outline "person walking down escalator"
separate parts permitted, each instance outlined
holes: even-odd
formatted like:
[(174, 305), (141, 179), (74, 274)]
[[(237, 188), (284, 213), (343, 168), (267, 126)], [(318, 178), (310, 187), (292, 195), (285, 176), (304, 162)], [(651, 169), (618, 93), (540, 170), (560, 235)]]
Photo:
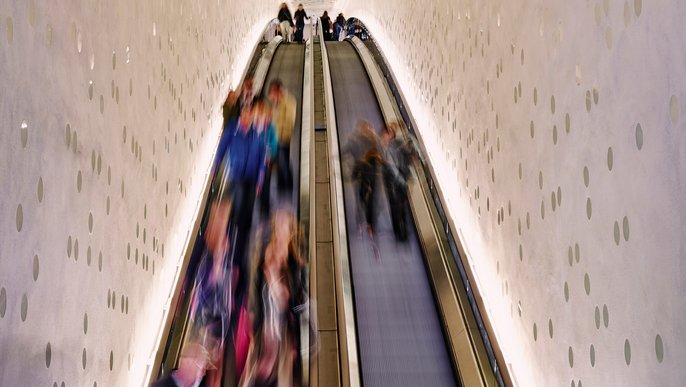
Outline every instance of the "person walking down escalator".
[(334, 33), (333, 40), (337, 41), (341, 40), (341, 33), (344, 29), (346, 24), (346, 20), (342, 13), (339, 13), (335, 21), (334, 26)]
[(390, 208), (391, 221), (396, 239), (400, 241), (406, 241), (408, 236), (408, 224), (406, 210), (409, 206), (407, 190), (407, 185), (410, 174), (409, 163), (409, 151), (407, 145), (397, 138), (396, 124), (391, 124), (384, 127), (381, 134), (381, 138), (383, 159), (383, 173), (384, 183)]
[(323, 37), (325, 41), (329, 41), (332, 40), (332, 33), (333, 25), (327, 11), (324, 11), (322, 16), (321, 17), (321, 18)]
[(151, 384), (151, 387), (184, 387), (189, 386), (206, 387), (210, 385), (206, 381), (206, 372), (216, 369), (211, 360), (208, 350), (200, 344), (192, 342), (188, 342), (183, 346), (178, 362), (178, 367), (171, 372), (172, 373)]
[(263, 217), (269, 214), (271, 206), (270, 203), (270, 191), (273, 166), (278, 154), (278, 141), (276, 129), (272, 117), (272, 108), (265, 99), (261, 98), (254, 103), (254, 118), (253, 123), (254, 127), (257, 132), (259, 137), (264, 139), (266, 146), (265, 171), (260, 198), (260, 204), (261, 214)]
[(286, 42), (291, 42), (291, 31), (294, 25), (292, 15), (288, 7), (287, 3), (283, 2), (280, 7), (278, 14), (278, 20), (280, 24), (281, 32), (283, 37)]
[(257, 265), (253, 278), (250, 308), (253, 319), (253, 338), (248, 354), (248, 358), (240, 386), (291, 386), (302, 385), (302, 372), (300, 340), (300, 314), (309, 308), (306, 286), (306, 259), (303, 253), (302, 237), (295, 217), (290, 211), (281, 209), (274, 214), (267, 229), (259, 231), (255, 251)]
[[(237, 231), (235, 252), (236, 260), (240, 266), (239, 273), (249, 273), (247, 254), (247, 249), (252, 223), (253, 213), (256, 197), (261, 191), (266, 168), (267, 144), (264, 131), (260, 133), (254, 128), (253, 119), (253, 105), (244, 108), (238, 121), (228, 131), (232, 133), (226, 152), (226, 156), (224, 177), (233, 188), (234, 194), (232, 221)], [(248, 281), (247, 275), (241, 275), (237, 280), (235, 303), (240, 304), (246, 293)]]
[(296, 98), (288, 91), (280, 80), (276, 79), (270, 84), (268, 94), (273, 110), (273, 121), (277, 131), (278, 143), (277, 159), (276, 164), (278, 188), (280, 193), (287, 193), (291, 192), (293, 184), (293, 176), (290, 161), (290, 151), (291, 141), (295, 125), (297, 106)]
[(359, 199), (361, 203), (367, 230), (370, 237), (373, 237), (375, 229), (376, 209), (375, 203), (376, 199), (377, 183), (376, 185), (378, 167), (382, 161), (379, 150), (375, 148), (371, 148), (364, 154), (362, 158), (356, 161), (352, 171), (352, 177), (357, 182)]
[(295, 42), (303, 42), (304, 38), (304, 34), (305, 20), (309, 18), (307, 14), (304, 9), (303, 4), (301, 3), (296, 11), (294, 15), (295, 23), (295, 27), (296, 29), (294, 34), (294, 38)]
[(373, 237), (376, 215), (375, 210), (375, 206), (377, 186), (377, 174), (378, 168), (381, 164), (381, 155), (379, 150), (380, 146), (378, 137), (372, 125), (366, 121), (360, 121), (356, 130), (342, 149), (341, 152), (346, 159), (352, 161), (352, 166), (350, 175), (357, 185), (359, 205), (358, 218), (358, 225), (361, 233), (365, 228), (370, 237)]
[[(205, 247), (200, 262), (192, 291), (190, 310), (190, 339), (200, 344), (209, 351), (210, 359), (216, 364), (221, 364), (223, 360), (224, 350), (230, 327), (231, 317), (234, 311), (233, 296), (235, 278), (246, 273), (240, 273), (235, 261), (234, 249), (235, 245), (235, 228), (229, 225), (232, 208), (232, 191), (228, 186), (224, 186), (217, 198), (210, 205), (209, 215), (204, 234)], [(207, 386), (218, 387), (222, 378), (222, 368), (208, 371), (205, 382)]]

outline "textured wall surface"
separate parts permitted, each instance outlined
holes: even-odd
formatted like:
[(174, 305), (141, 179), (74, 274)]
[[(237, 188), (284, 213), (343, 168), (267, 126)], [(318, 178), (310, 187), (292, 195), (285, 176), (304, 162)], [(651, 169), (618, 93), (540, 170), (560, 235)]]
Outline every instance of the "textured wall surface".
[(686, 186), (686, 141), (684, 105), (686, 101), (686, 43), (681, 25), (686, 15), (686, 3), (681, 1), (603, 0), (565, 1), (454, 1), (348, 0), (345, 15), (360, 17), (375, 35), (397, 75), (429, 149), (452, 217), (469, 252), (469, 259), (509, 367), (519, 386), (672, 386), (684, 384), (686, 351), (686, 234), (684, 194)]
[(2, 197), (0, 201), (0, 385), (128, 386), (142, 384), (159, 338), (159, 329), (205, 176), (220, 125), (220, 104), (230, 83), (235, 85), (266, 22), (276, 13), (277, 1), (138, 1), (74, 0), (55, 2), (32, 0), (0, 1), (0, 177)]

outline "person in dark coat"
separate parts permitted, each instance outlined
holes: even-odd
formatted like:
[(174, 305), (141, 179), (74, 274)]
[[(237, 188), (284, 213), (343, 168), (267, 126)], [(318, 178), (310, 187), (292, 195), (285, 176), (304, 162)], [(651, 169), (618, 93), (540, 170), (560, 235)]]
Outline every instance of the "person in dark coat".
[(333, 25), (327, 11), (324, 11), (322, 16), (321, 17), (321, 18), (323, 37), (325, 41), (329, 41), (332, 40), (332, 31)]
[(280, 24), (281, 32), (283, 37), (285, 41), (290, 42), (290, 37), (291, 31), (294, 25), (292, 15), (288, 7), (287, 3), (283, 2), (281, 5), (277, 17)]
[(378, 148), (370, 148), (361, 159), (357, 160), (353, 168), (352, 173), (352, 178), (358, 182), (358, 193), (360, 202), (361, 202), (369, 236), (372, 237), (374, 233), (375, 221), (376, 217), (375, 206), (377, 171), (382, 161)]
[(299, 4), (297, 9), (294, 15), (295, 23), (295, 28), (296, 28), (294, 36), (296, 42), (303, 42), (304, 32), (305, 20), (309, 18), (303, 7), (303, 4)]
[(388, 125), (382, 130), (381, 139), (381, 147), (383, 159), (383, 176), (391, 217), (391, 221), (396, 238), (400, 241), (406, 241), (408, 236), (408, 230), (406, 210), (409, 206), (407, 190), (407, 184), (410, 173), (409, 166), (409, 157), (407, 147), (403, 142), (396, 137), (396, 132), (395, 125)]
[(334, 25), (334, 33), (333, 40), (339, 40), (340, 38), (340, 34), (343, 30), (344, 29), (346, 24), (346, 20), (342, 13), (339, 13), (339, 14), (336, 19)]

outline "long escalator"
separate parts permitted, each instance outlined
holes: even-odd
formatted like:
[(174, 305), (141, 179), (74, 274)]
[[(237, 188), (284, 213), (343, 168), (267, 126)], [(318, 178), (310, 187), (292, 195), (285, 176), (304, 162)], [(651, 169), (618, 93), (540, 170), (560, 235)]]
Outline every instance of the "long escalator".
[[(266, 97), (269, 86), (273, 80), (280, 79), (285, 87), (295, 98), (297, 107), (295, 124), (291, 141), (291, 148), (290, 157), (293, 174), (293, 191), (291, 197), (279, 195), (276, 179), (273, 180), (270, 198), (272, 209), (279, 208), (290, 208), (296, 214), (298, 213), (299, 191), (300, 142), (302, 109), (304, 57), (305, 45), (281, 44), (277, 48), (269, 65), (269, 69), (263, 83), (262, 95)], [(168, 374), (176, 364), (189, 321), (189, 308), (193, 285), (204, 245), (202, 238), (206, 221), (203, 221), (192, 249), (185, 277), (181, 284), (178, 303), (174, 305), (176, 309), (167, 339), (163, 344), (164, 350), (159, 368), (159, 374)], [(224, 376), (222, 385), (227, 386), (233, 385), (235, 379), (232, 354), (227, 353), (224, 364)], [(262, 224), (262, 220), (259, 213), (259, 199), (256, 203), (250, 235), (251, 239)], [(255, 75), (260, 55), (256, 54), (252, 61), (246, 74), (251, 77)], [(213, 193), (210, 193), (205, 210), (199, 215), (206, 217), (207, 209), (213, 198)], [(256, 52), (260, 52), (266, 48), (266, 44), (259, 44)], [(250, 240), (250, 245), (254, 246), (254, 241)]]
[[(389, 206), (384, 194), (381, 181), (377, 181), (376, 209), (376, 224), (374, 236), (370, 238), (365, 230), (360, 231), (356, 186), (349, 173), (343, 172), (343, 181), (345, 210), (351, 266), (362, 381), (367, 386), (390, 385), (408, 385), (455, 386), (457, 382), (424, 263), (424, 259), (415, 227), (411, 224), (408, 241), (401, 243), (396, 242), (390, 221)], [(359, 120), (367, 120), (377, 129), (384, 124), (382, 114), (366, 71), (354, 47), (349, 42), (330, 42), (326, 44), (328, 52), (340, 147), (345, 146), (353, 134)]]

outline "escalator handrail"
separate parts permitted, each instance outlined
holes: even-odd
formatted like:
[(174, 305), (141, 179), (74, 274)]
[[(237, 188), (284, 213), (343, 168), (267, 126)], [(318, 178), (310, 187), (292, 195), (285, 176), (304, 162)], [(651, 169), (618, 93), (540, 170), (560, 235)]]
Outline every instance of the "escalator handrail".
[(332, 82), (328, 54), (320, 21), (319, 26), (319, 32), (322, 58), (326, 117), (327, 117), (327, 132), (329, 148), (329, 168), (331, 180), (331, 199), (334, 259), (337, 282), (336, 287), (339, 315), (339, 331), (343, 339), (339, 339), (341, 352), (341, 374), (344, 386), (360, 387), (362, 383), (359, 362), (358, 345), (353, 298), (352, 277), (348, 245), (347, 229), (344, 206), (342, 174), (336, 115)]

